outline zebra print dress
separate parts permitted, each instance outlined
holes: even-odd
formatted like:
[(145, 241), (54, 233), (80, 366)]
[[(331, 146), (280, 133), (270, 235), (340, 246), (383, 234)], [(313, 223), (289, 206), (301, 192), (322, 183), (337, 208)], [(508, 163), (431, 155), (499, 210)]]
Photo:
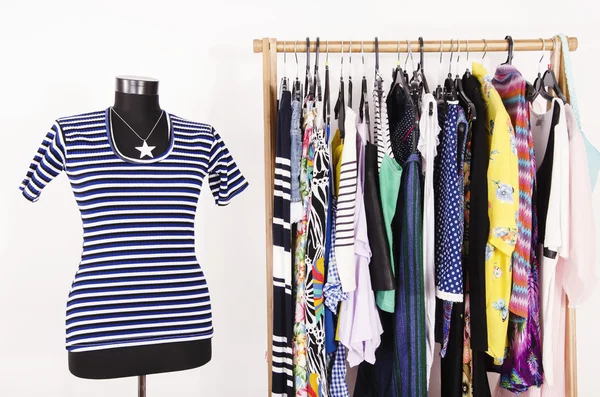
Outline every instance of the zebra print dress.
[(329, 151), (321, 118), (318, 114), (318, 108), (313, 104), (312, 109), (307, 118), (307, 130), (309, 129), (308, 124), (313, 124), (311, 143), (313, 155), (313, 171), (311, 184), (306, 252), (306, 299), (305, 314), (307, 338), (308, 390), (309, 396), (327, 396), (327, 375), (325, 343), (323, 286), (325, 279), (324, 257), (325, 245), (326, 219), (328, 202), (329, 172)]

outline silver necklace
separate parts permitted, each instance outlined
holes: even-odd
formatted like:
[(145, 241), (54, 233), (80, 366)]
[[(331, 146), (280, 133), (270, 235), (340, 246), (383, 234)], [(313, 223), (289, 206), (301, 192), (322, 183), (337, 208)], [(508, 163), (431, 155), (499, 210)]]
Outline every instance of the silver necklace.
[(152, 158), (154, 157), (152, 152), (157, 146), (148, 146), (147, 141), (150, 137), (154, 131), (161, 119), (164, 113), (164, 110), (162, 110), (160, 115), (154, 126), (151, 130), (147, 137), (144, 139), (119, 115), (113, 107), (111, 107), (112, 112), (114, 112), (125, 124), (139, 139), (143, 141), (142, 147), (136, 147), (137, 150), (140, 151), (140, 159), (142, 159), (146, 156)]

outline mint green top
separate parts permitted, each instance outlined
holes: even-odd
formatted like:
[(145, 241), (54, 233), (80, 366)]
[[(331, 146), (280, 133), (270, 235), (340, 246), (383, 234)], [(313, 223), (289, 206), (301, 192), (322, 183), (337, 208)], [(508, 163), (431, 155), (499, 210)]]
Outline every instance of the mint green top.
[[(389, 244), (390, 254), (390, 261), (394, 276), (395, 274), (393, 247), (392, 222), (395, 214), (399, 191), (401, 183), (402, 167), (398, 164), (396, 160), (385, 154), (383, 158), (379, 174), (379, 180), (381, 201), (386, 232)], [(376, 302), (380, 309), (387, 312), (393, 313), (395, 308), (395, 290), (389, 290), (385, 291), (376, 291)]]

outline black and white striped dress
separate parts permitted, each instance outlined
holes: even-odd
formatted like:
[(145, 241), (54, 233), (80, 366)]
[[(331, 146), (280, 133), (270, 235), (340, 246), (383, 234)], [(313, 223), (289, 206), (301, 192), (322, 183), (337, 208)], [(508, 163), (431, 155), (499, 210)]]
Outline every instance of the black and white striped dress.
[(276, 153), (274, 179), (273, 236), (273, 331), (272, 354), (272, 396), (294, 396), (294, 389), (292, 343), (293, 334), (292, 330), (294, 319), (294, 309), (292, 297), (292, 268), (290, 215), (291, 207), (290, 197), (291, 191), (291, 139), (290, 135), (292, 111), (291, 102), (291, 92), (283, 91), (279, 103), (276, 137)]
[(213, 335), (211, 306), (208, 287), (194, 250), (194, 221), (198, 198), (204, 182), (208, 183), (217, 204), (226, 205), (248, 185), (220, 137), (211, 126), (187, 120), (165, 112), (169, 128), (169, 149), (161, 155), (150, 159), (134, 159), (123, 156), (114, 145), (109, 120), (108, 109), (57, 119), (41, 144), (20, 187), (25, 198), (32, 202), (37, 201), (43, 188), (64, 170), (67, 174), (83, 221), (83, 250), (80, 264), (70, 291), (66, 310), (66, 346), (69, 351), (76, 352), (207, 339)]

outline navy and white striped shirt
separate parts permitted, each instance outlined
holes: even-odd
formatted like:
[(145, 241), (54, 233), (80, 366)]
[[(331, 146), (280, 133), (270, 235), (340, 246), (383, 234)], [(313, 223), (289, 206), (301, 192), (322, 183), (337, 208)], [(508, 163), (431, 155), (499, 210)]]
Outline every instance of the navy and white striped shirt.
[(66, 348), (72, 352), (206, 339), (211, 338), (213, 331), (209, 292), (204, 275), (196, 259), (194, 247), (194, 221), (198, 198), (204, 181), (208, 183), (217, 204), (226, 205), (248, 185), (220, 137), (211, 126), (186, 120), (166, 112), (170, 142), (168, 150), (162, 155), (149, 159), (133, 159), (123, 156), (113, 144), (107, 109), (99, 111), (57, 119), (46, 135), (20, 187), (24, 197), (33, 202), (37, 201), (43, 188), (64, 169), (68, 176), (83, 220), (83, 251), (81, 261), (69, 294), (66, 316)]

